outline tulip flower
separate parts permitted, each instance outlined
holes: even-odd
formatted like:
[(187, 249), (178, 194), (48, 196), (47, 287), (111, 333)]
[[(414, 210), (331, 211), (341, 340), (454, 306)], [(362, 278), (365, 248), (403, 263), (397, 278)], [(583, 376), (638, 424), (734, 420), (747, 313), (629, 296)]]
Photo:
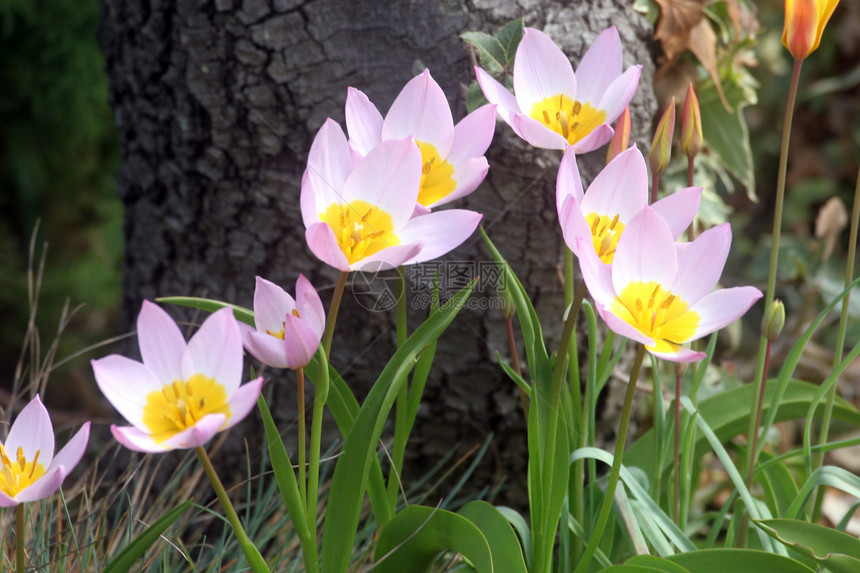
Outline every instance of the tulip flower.
[[(605, 264), (612, 264), (618, 243), (631, 219), (648, 203), (648, 178), (644, 157), (635, 145), (617, 155), (596, 177), (584, 193), (573, 150), (567, 149), (560, 164), (557, 182), (557, 206), (564, 239), (573, 253), (581, 256), (578, 240), (582, 239)], [(668, 223), (673, 238), (678, 238), (691, 223), (698, 209), (701, 191), (701, 187), (688, 187), (671, 194), (651, 206)]]
[(671, 150), (674, 132), (675, 120), (675, 100), (673, 96), (657, 126), (649, 153), (648, 159), (653, 173), (659, 173), (665, 170), (671, 157)]
[(818, 48), (824, 28), (840, 0), (785, 0), (785, 19), (782, 42), (796, 60), (803, 60)]
[(681, 121), (681, 144), (684, 154), (689, 158), (695, 157), (701, 149), (704, 143), (700, 109), (697, 97), (692, 84), (689, 84), (685, 99)]
[(49, 414), (38, 395), (25, 406), (11, 426), (5, 442), (0, 445), (0, 507), (9, 507), (46, 498), (58, 490), (65, 478), (79, 462), (86, 448), (89, 436), (90, 422), (86, 422), (82, 427), (55, 456), (54, 451), (54, 434)]
[(296, 287), (296, 296), (295, 300), (279, 286), (261, 277), (257, 277), (254, 301), (254, 314), (256, 330), (241, 324), (245, 349), (262, 363), (278, 368), (287, 368), (296, 369), (306, 366), (311, 360), (318, 349), (325, 325), (325, 314), (322, 302), (316, 291), (304, 275), (300, 275)]
[(698, 361), (706, 355), (681, 346), (726, 326), (743, 315), (763, 294), (755, 287), (737, 287), (714, 291), (724, 266), (731, 242), (731, 231), (728, 223), (706, 230), (692, 243), (675, 243), (668, 223), (653, 208), (645, 206), (629, 223), (619, 241), (612, 266), (604, 264), (582, 238), (577, 240), (580, 246), (580, 264), (584, 280), (601, 316), (613, 332), (642, 343), (654, 356), (675, 362)]
[(606, 164), (610, 163), (615, 157), (628, 148), (631, 128), (631, 117), (628, 105), (617, 120), (615, 130), (612, 138), (608, 146)]
[(350, 146), (358, 155), (363, 156), (384, 140), (413, 138), (421, 153), (422, 171), (418, 202), (423, 207), (430, 208), (450, 202), (474, 191), (483, 180), (488, 170), (488, 163), (484, 155), (492, 139), (495, 127), (495, 105), (484, 105), (468, 115), (455, 126), (448, 102), (442, 90), (426, 69), (422, 73), (410, 80), (396, 98), (384, 120), (378, 110), (360, 90), (349, 88), (346, 103), (346, 122)]
[(516, 53), (513, 72), (514, 95), (482, 69), (476, 68), (477, 79), (487, 99), (496, 104), (499, 117), (510, 125), (517, 135), (536, 147), (563, 150), (572, 145), (578, 154), (591, 151), (605, 144), (612, 138), (613, 131), (609, 124), (615, 122), (635, 94), (642, 66), (632, 66), (622, 73), (622, 56), (620, 39), (616, 27), (610, 27), (598, 36), (583, 57), (575, 73), (568, 59), (546, 34), (533, 28), (526, 28)]
[(338, 124), (329, 118), (315, 137), (309, 154), (308, 167), (302, 180), (301, 207), (308, 247), (320, 260), (344, 272), (358, 270), (377, 271), (425, 261), (441, 256), (465, 241), (473, 232), (481, 218), (480, 214), (466, 210), (448, 210), (412, 217), (417, 202), (422, 173), (422, 157), (418, 147), (411, 138), (383, 141), (354, 163), (346, 137)]
[(144, 301), (136, 323), (142, 363), (117, 354), (91, 361), (96, 381), (103, 394), (131, 425), (110, 427), (115, 439), (131, 450), (156, 453), (176, 449), (196, 448), (206, 443), (217, 433), (233, 426), (243, 419), (255, 405), (264, 380), (260, 377), (240, 387), (243, 369), (243, 353), (241, 332), (230, 308), (223, 308), (208, 317), (187, 344), (178, 326), (164, 310), (152, 302)]

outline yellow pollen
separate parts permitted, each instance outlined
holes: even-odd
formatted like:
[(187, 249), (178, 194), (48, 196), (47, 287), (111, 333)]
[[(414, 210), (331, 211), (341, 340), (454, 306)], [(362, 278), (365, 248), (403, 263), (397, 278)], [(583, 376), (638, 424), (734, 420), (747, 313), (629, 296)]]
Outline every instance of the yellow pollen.
[(45, 466), (38, 461), (41, 453), (38, 449), (32, 460), (27, 460), (22, 447), (17, 448), (15, 461), (11, 460), (4, 445), (0, 444), (0, 463), (2, 467), (0, 471), (0, 491), (13, 498), (20, 492), (31, 485), (43, 475), (46, 470)]
[(447, 196), (456, 189), (456, 181), (454, 177), (454, 166), (440, 156), (436, 147), (430, 143), (416, 141), (422, 156), (422, 173), (418, 201), (421, 205), (428, 206), (433, 204)]
[(676, 352), (680, 344), (686, 342), (694, 333), (700, 321), (698, 313), (689, 310), (689, 305), (675, 294), (665, 290), (662, 286), (654, 281), (645, 282), (637, 281), (628, 284), (611, 305), (613, 314), (626, 321), (642, 333), (656, 341), (655, 346), (648, 349), (666, 353)]
[(355, 200), (348, 204), (332, 203), (324, 212), (320, 213), (320, 219), (330, 226), (340, 247), (350, 264), (367, 257), (387, 247), (399, 244), (399, 237), (394, 233), (392, 216), (385, 211), (362, 200)]
[(591, 213), (586, 216), (586, 220), (591, 231), (593, 244), (595, 251), (603, 262), (607, 264), (611, 264), (614, 258), (614, 254), (619, 240), (626, 225), (619, 221), (619, 215), (617, 214), (610, 218), (606, 215), (600, 215), (596, 213)]
[(226, 415), (225, 425), (231, 414), (224, 387), (213, 379), (200, 374), (196, 374), (184, 381), (176, 380), (169, 384), (165, 384), (162, 389), (153, 391), (148, 394), (146, 403), (143, 408), (143, 424), (150, 430), (152, 437), (157, 443), (161, 443), (194, 425), (206, 415), (218, 413)]
[(278, 331), (274, 331), (274, 332), (267, 329), (266, 333), (277, 338), (281, 340), (284, 340), (285, 336), (285, 323), (286, 322), (282, 323), (282, 328)]
[(561, 135), (571, 144), (581, 140), (597, 127), (606, 122), (606, 112), (593, 107), (588, 103), (583, 103), (574, 100), (563, 94), (548, 97), (534, 104), (529, 114), (532, 118), (542, 122), (545, 126)]

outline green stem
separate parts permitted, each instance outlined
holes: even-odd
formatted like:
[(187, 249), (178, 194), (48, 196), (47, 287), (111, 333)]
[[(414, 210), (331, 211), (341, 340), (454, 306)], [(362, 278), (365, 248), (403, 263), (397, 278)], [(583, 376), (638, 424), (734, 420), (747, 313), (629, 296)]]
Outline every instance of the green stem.
[(564, 282), (565, 306), (570, 305), (574, 297), (574, 290), (573, 286), (574, 284), (573, 275), (574, 273), (573, 254), (569, 247), (564, 247)]
[(220, 502), (239, 544), (243, 551), (254, 573), (261, 573), (270, 571), (265, 561), (257, 549), (248, 537), (223, 485), (220, 480), (203, 446), (197, 446), (195, 450), (206, 474)]
[(311, 431), (310, 456), (308, 474), (308, 484), (306, 510), (306, 515), (308, 523), (308, 527), (311, 532), (316, 532), (317, 509), (319, 493), (319, 473), (322, 425), (325, 405), (327, 400), (329, 380), (327, 369), (327, 359), (323, 353), (320, 360), (320, 370), (319, 383), (315, 389)]
[[(844, 283), (846, 289), (853, 280), (853, 272), (860, 219), (860, 171), (855, 187), (855, 192), (853, 201), (852, 214)], [(841, 302), (841, 308), (840, 319), (834, 351), (833, 369), (837, 367), (843, 358), (844, 344), (848, 321), (848, 314), (850, 294), (850, 290)], [(819, 444), (826, 444), (829, 431), (838, 383), (833, 385), (828, 393), (820, 431)], [(816, 495), (813, 517), (817, 522), (820, 512), (821, 505), (823, 498), (824, 488), (818, 488)], [(823, 461), (823, 453), (814, 456), (813, 469), (820, 467)]]
[(25, 509), (23, 503), (19, 503), (16, 507), (16, 573), (24, 573), (26, 567), (25, 544)]
[[(297, 379), (297, 401), (298, 423), (298, 478), (300, 493), (303, 500), (307, 499), (306, 462), (306, 427), (305, 404), (304, 379), (304, 373), (303, 368), (296, 369)], [(309, 512), (312, 508), (306, 507), (306, 512)]]
[(687, 181), (687, 187), (693, 187), (694, 169), (694, 160), (695, 156), (688, 157)]
[(339, 276), (335, 288), (327, 317), (322, 346), (327, 357), (331, 355), (331, 347), (336, 320), (347, 278), (349, 272), (342, 271)]
[(586, 570), (603, 535), (612, 505), (616, 489), (619, 479), (626, 439), (638, 377), (645, 354), (645, 347), (640, 345), (632, 367), (621, 415), (614, 455), (606, 491), (600, 508), (596, 522), (583, 556), (573, 573), (582, 573)]
[[(802, 60), (795, 60), (785, 113), (780, 153), (772, 235), (772, 240), (766, 296), (763, 308), (768, 309), (774, 300), (784, 200), (789, 145), (791, 128), (799, 82)], [(766, 350), (768, 342), (767, 337), (761, 335), (755, 374), (756, 387), (754, 410), (759, 411), (762, 407), (758, 398), (762, 396), (765, 372)], [(748, 449), (747, 454), (747, 469), (753, 468), (757, 459), (758, 452)], [(752, 436), (758, 433), (759, 429), (754, 418), (750, 417), (748, 436)]]
[(652, 176), (652, 183), (650, 193), (650, 200), (649, 204), (653, 204), (657, 202), (658, 198), (658, 192), (661, 173), (660, 171), (655, 171)]
[(680, 478), (681, 474), (680, 457), (680, 433), (681, 427), (680, 422), (681, 406), (680, 408), (682, 374), (680, 369), (676, 369), (675, 397), (674, 412), (675, 417), (674, 422), (674, 464), (675, 468), (674, 477), (673, 506), (676, 523), (683, 531), (684, 527), (680, 522)]
[[(388, 477), (387, 490), (390, 505), (394, 509), (397, 505), (397, 497), (400, 490), (401, 481), (400, 479), (409, 432), (408, 413), (409, 390), (408, 383), (402, 384), (398, 393), (395, 404), (395, 430), (391, 456), (391, 466)], [(397, 272), (396, 338), (398, 348), (402, 347), (408, 337), (407, 311), (406, 304), (406, 286), (405, 271), (403, 267), (398, 267)]]
[[(521, 366), (519, 361), (512, 321), (512, 317), (506, 317), (506, 328), (513, 367), (515, 372), (521, 376), (522, 374)], [(526, 425), (528, 425), (529, 409), (529, 397), (523, 389), (518, 387), (524, 414)]]

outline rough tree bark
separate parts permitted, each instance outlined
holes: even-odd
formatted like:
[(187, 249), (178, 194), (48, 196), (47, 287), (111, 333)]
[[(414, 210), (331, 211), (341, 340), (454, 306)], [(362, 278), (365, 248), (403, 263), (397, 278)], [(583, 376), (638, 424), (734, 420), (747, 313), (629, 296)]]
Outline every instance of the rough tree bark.
[[(347, 85), (361, 88), (384, 112), (407, 80), (427, 66), (448, 96), (457, 122), (465, 113), (464, 90), (473, 78), (469, 51), (457, 36), (466, 30), (494, 31), (511, 19), (524, 16), (526, 24), (545, 30), (576, 63), (598, 32), (615, 24), (624, 45), (625, 65), (645, 64), (639, 91), (632, 105), (634, 135), (641, 139), (650, 126), (656, 103), (651, 88), (650, 28), (627, 0), (597, 0), (570, 4), (541, 0), (418, 0), (393, 2), (334, 0), (104, 0), (101, 35), (123, 157), (116, 184), (126, 207), (123, 322), (129, 329), (143, 299), (176, 294), (206, 296), (251, 306), (255, 274), (292, 288), (301, 271), (327, 296), (336, 274), (315, 259), (307, 249), (298, 205), (299, 185), (311, 139), (327, 116), (342, 122)], [(455, 444), (479, 444), (492, 430), (497, 437), (476, 481), (489, 485), (495, 475), (508, 474), (524, 484), (525, 437), (516, 389), (496, 364), (496, 353), (508, 355), (503, 323), (496, 310), (465, 310), (441, 342), (410, 452), (432, 465)], [(489, 153), (490, 174), (478, 192), (458, 204), (484, 213), (484, 226), (531, 292), (540, 314), (547, 319), (550, 340), (559, 337), (563, 290), (558, 280), (563, 247), (555, 215), (554, 194), (557, 153), (529, 148), (500, 123)], [(368, 312), (348, 296), (339, 321), (333, 362), (360, 393), (367, 388), (393, 349), (393, 312)], [(447, 258), (458, 261), (491, 260), (477, 235)], [(278, 409), (285, 420), (293, 417), (291, 381), (273, 384), (281, 393)], [(602, 152), (586, 157), (583, 171), (588, 178), (604, 163)], [(514, 499), (523, 497), (523, 491), (510, 491)]]

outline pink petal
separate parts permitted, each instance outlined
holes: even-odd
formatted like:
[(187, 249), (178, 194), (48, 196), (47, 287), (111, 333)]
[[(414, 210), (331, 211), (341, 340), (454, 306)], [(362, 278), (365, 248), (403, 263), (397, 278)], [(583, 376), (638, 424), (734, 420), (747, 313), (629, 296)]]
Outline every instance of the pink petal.
[(610, 141), (614, 133), (613, 129), (609, 125), (603, 124), (593, 129), (590, 133), (573, 145), (577, 154), (583, 154), (598, 149)]
[(289, 368), (287, 356), (287, 350), (285, 341), (271, 335), (254, 331), (246, 334), (243, 339), (245, 349), (253, 356), (262, 363), (277, 368)]
[(584, 216), (580, 205), (575, 196), (569, 195), (562, 206), (559, 222), (561, 226), (564, 240), (567, 245), (575, 255), (579, 256), (579, 241), (576, 239), (582, 239), (588, 250), (595, 254), (593, 244), (592, 233)]
[(202, 446), (212, 439), (217, 433), (223, 429), (226, 419), (225, 414), (207, 414), (194, 425), (184, 430), (165, 440), (165, 446), (171, 449), (188, 449)]
[(648, 202), (648, 176), (644, 158), (637, 148), (633, 146), (617, 155), (595, 178), (589, 187), (582, 201), (582, 210), (584, 214), (595, 213), (612, 217), (619, 214), (619, 220), (626, 225)]
[(682, 363), (683, 362), (693, 362), (698, 361), (706, 357), (706, 353), (702, 352), (697, 352), (685, 347), (678, 347), (677, 352), (673, 353), (664, 352), (660, 352), (650, 348), (646, 349), (655, 356), (669, 361)]
[(66, 476), (78, 465), (86, 449), (89, 440), (91, 423), (88, 420), (81, 428), (66, 444), (56, 455), (47, 467), (46, 472), (49, 472), (58, 467), (63, 467)]
[(646, 346), (653, 346), (656, 342), (651, 338), (647, 336), (632, 325), (618, 316), (612, 313), (609, 308), (601, 306), (599, 310), (601, 316), (604, 320), (609, 328), (617, 334)]
[(610, 308), (617, 297), (611, 277), (611, 266), (603, 263), (594, 251), (590, 240), (578, 238), (576, 242), (580, 269), (589, 292), (599, 308)]
[(120, 355), (111, 355), (91, 362), (95, 378), (100, 390), (117, 411), (130, 423), (140, 428), (146, 428), (142, 421), (143, 407), (147, 401), (147, 397), (150, 392), (162, 390), (164, 384), (143, 364)]
[(478, 108), (461, 120), (454, 128), (454, 138), (452, 143), (451, 150), (448, 154), (447, 159), (456, 168), (461, 164), (474, 158), (483, 157), (493, 138), (495, 127), (496, 105), (488, 104)]
[(318, 193), (315, 187), (309, 171), (307, 169), (303, 174), (301, 182), (300, 201), (300, 206), (302, 215), (303, 223), (306, 228), (315, 223), (320, 221), (320, 210), (325, 208), (321, 205), (317, 205), (318, 195), (322, 201), (322, 192)]
[(4, 492), (0, 491), (0, 508), (5, 508), (17, 506), (20, 502), (4, 493)]
[(370, 272), (378, 272), (382, 270), (389, 270), (405, 264), (410, 260), (420, 253), (424, 245), (423, 241), (401, 244), (385, 248), (367, 257), (356, 262), (352, 265), (350, 270)]
[(413, 141), (409, 139), (395, 139), (383, 142), (370, 151), (357, 165), (347, 180), (344, 187), (344, 196), (347, 201), (362, 200), (378, 207), (391, 215), (395, 231), (401, 227), (410, 217), (417, 201), (420, 183), (422, 166), (421, 153)]
[(688, 187), (680, 190), (665, 197), (654, 203), (651, 207), (660, 214), (669, 225), (673, 236), (676, 239), (689, 227), (698, 211), (702, 187)]
[(630, 282), (639, 281), (646, 282), (655, 281), (666, 289), (670, 288), (677, 273), (677, 257), (671, 232), (665, 220), (647, 205), (632, 219), (626, 227), (618, 243), (612, 266), (612, 276), (615, 292), (620, 293)]
[(241, 334), (232, 310), (228, 308), (222, 308), (208, 317), (190, 340), (183, 362), (183, 381), (196, 374), (201, 374), (213, 379), (223, 386), (227, 396), (231, 396), (241, 382), (243, 370), (243, 348)]
[(603, 110), (607, 113), (606, 124), (614, 123), (631, 101), (637, 89), (642, 67), (640, 64), (629, 68), (609, 85), (596, 107)]
[(149, 453), (159, 453), (171, 450), (173, 448), (162, 443), (155, 442), (149, 433), (144, 432), (137, 428), (132, 426), (121, 426), (111, 425), (111, 433), (118, 442), (127, 448), (135, 451)]
[[(323, 212), (330, 204), (343, 202), (342, 194), (346, 181), (353, 169), (353, 161), (347, 140), (339, 124), (331, 119), (327, 119), (316, 135), (310, 149), (306, 173), (308, 185), (302, 187), (302, 194), (314, 193), (315, 213)], [(308, 217), (312, 214), (303, 212), (306, 227), (308, 225)], [(310, 203), (309, 199), (303, 199), (302, 204)]]
[(483, 216), (473, 211), (458, 209), (453, 209), (431, 213), (411, 220), (400, 232), (401, 241), (408, 242), (424, 241), (423, 247), (419, 253), (406, 264), (428, 261), (444, 255), (458, 246), (471, 236)]
[(294, 299), (281, 287), (257, 275), (254, 299), (254, 311), (255, 325), (258, 332), (263, 333), (269, 332), (276, 333), (282, 331), (285, 316), (291, 313), (296, 307)]
[(285, 336), (284, 340), (288, 367), (295, 369), (306, 366), (311, 360), (319, 347), (321, 335), (316, 333), (312, 327), (305, 321), (292, 315), (287, 315), (285, 327)]
[(622, 72), (622, 48), (619, 35), (616, 29), (613, 25), (599, 34), (583, 56), (575, 72), (578, 85), (577, 99), (581, 102), (589, 102), (596, 107), (602, 96), (609, 86)]
[(431, 76), (429, 70), (425, 69), (422, 73), (410, 80), (404, 87), (393, 103), (383, 123), (382, 136), (383, 140), (407, 138), (411, 137), (417, 141), (430, 143), (435, 146), (441, 157), (448, 157), (454, 136), (454, 125), (450, 107), (443, 91)]
[[(454, 191), (429, 206), (434, 207), (452, 202), (473, 192), (480, 184), (484, 179), (488, 171), (489, 167), (488, 163), (485, 157), (477, 157), (460, 164), (455, 170), (453, 177), (456, 181), (456, 187)], [(420, 215), (413, 212), (412, 219)], [(429, 209), (420, 214), (426, 214), (430, 212)]]
[(548, 128), (542, 123), (532, 118), (522, 114), (514, 113), (511, 117), (511, 126), (517, 134), (530, 144), (540, 148), (549, 149), (565, 150), (568, 146), (567, 140), (560, 134)]
[(310, 249), (315, 256), (325, 263), (341, 271), (346, 272), (350, 271), (350, 265), (344, 253), (337, 242), (333, 230), (329, 227), (327, 223), (320, 222), (313, 224), (306, 229), (306, 241)]
[(733, 322), (745, 314), (750, 307), (763, 295), (756, 287), (746, 286), (717, 290), (707, 295), (689, 309), (698, 313), (700, 318), (700, 322), (690, 340), (695, 340), (722, 328)]
[(137, 321), (137, 335), (143, 362), (162, 384), (168, 383), (181, 378), (181, 359), (186, 347), (185, 339), (176, 323), (165, 310), (156, 304), (145, 300), (142, 305)]
[(382, 130), (383, 120), (382, 116), (376, 107), (362, 91), (349, 86), (346, 100), (345, 113), (346, 124), (349, 135), (349, 146), (362, 156), (367, 154), (373, 147), (382, 141)]
[(39, 450), (40, 461), (47, 466), (53, 457), (55, 444), (52, 424), (47, 410), (37, 394), (20, 412), (10, 428), (5, 444), (5, 448), (13, 459), (19, 447), (23, 450), (24, 456), (31, 461)]
[(511, 114), (520, 112), (519, 106), (516, 99), (513, 94), (481, 68), (475, 66), (477, 80), (488, 102), (496, 105), (496, 111), (501, 119), (510, 125), (511, 122)]
[(35, 481), (29, 486), (23, 489), (15, 495), (15, 500), (21, 503), (27, 503), (43, 499), (51, 495), (57, 491), (65, 478), (67, 474), (63, 466), (59, 466), (50, 471), (48, 471)]
[(731, 231), (730, 224), (726, 223), (707, 230), (700, 235), (693, 242), (685, 244), (683, 249), (678, 251), (678, 272), (670, 290), (689, 304), (693, 305), (713, 290), (720, 278), (731, 244)]
[(556, 201), (559, 218), (561, 219), (562, 208), (568, 196), (574, 196), (580, 204), (584, 195), (580, 171), (579, 173), (575, 152), (572, 147), (568, 147), (565, 151), (562, 157), (557, 175), (556, 192)]
[(296, 301), (297, 307), (301, 316), (321, 338), (323, 334), (325, 325), (325, 312), (323, 304), (319, 295), (310, 282), (303, 274), (300, 274), (296, 285)]
[(533, 28), (525, 28), (524, 34), (517, 50), (513, 72), (514, 92), (521, 111), (526, 115), (530, 114), (534, 104), (548, 97), (557, 97), (560, 93), (577, 100), (577, 82), (570, 61), (546, 34)]
[(248, 382), (240, 387), (229, 401), (231, 415), (226, 425), (222, 430), (227, 430), (235, 425), (246, 417), (254, 407), (260, 394), (264, 379), (261, 377)]

